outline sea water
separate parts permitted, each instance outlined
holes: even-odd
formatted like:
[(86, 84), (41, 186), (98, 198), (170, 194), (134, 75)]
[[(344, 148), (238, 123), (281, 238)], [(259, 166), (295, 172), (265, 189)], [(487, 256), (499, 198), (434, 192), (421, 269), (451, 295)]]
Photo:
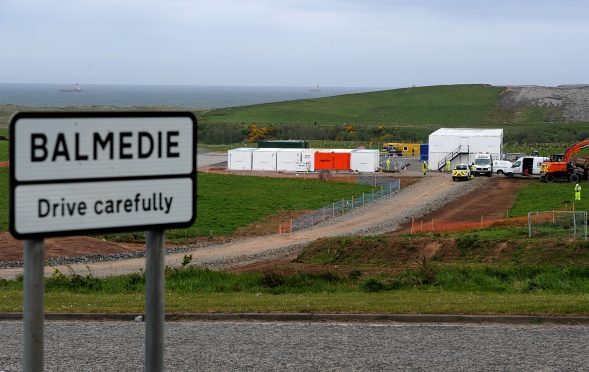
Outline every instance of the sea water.
[(221, 86), (164, 86), (81, 84), (82, 92), (62, 92), (63, 89), (72, 89), (76, 85), (56, 84), (16, 84), (0, 83), (0, 105), (9, 104), (22, 106), (43, 107), (61, 107), (102, 105), (120, 107), (155, 106), (172, 106), (195, 109), (202, 109), (230, 107), (293, 100), (315, 98), (380, 90), (384, 88), (324, 87), (269, 87)]

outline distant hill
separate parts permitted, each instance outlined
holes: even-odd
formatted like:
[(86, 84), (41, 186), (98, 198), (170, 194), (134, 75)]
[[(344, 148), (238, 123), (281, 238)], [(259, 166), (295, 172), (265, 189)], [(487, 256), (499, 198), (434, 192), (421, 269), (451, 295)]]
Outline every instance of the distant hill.
[(475, 85), (451, 85), (407, 88), (302, 100), (212, 110), (200, 113), (199, 118), (205, 123), (233, 123), (237, 124), (256, 123), (276, 125), (281, 124), (300, 124), (328, 126), (350, 123), (361, 125), (389, 125), (466, 126), (482, 127), (502, 125), (511, 123), (532, 124), (559, 122), (589, 122), (589, 86), (565, 86), (553, 88), (541, 87), (500, 87), (479, 84)]
[[(335, 96), (201, 111), (197, 111), (199, 141), (208, 144), (230, 144), (248, 142), (253, 143), (259, 139), (269, 138), (282, 139), (295, 138), (300, 139), (375, 142), (396, 140), (426, 142), (429, 134), (440, 127), (463, 127), (504, 128), (505, 143), (554, 143), (569, 144), (589, 137), (589, 85), (573, 85), (553, 87), (527, 86), (513, 86), (501, 87), (482, 84), (467, 84), (406, 88)], [(47, 108), (33, 110), (58, 110), (62, 111), (83, 110), (151, 110), (176, 109), (171, 107), (142, 107), (122, 108), (102, 106), (89, 107)], [(32, 110), (32, 108), (9, 105), (0, 105), (0, 128), (6, 128), (10, 116), (16, 111)], [(0, 131), (0, 135), (7, 135), (6, 129)]]

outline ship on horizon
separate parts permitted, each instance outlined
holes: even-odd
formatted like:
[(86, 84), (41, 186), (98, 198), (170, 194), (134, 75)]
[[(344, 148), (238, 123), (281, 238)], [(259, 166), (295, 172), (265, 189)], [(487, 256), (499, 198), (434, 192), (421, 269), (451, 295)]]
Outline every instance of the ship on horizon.
[(309, 89), (308, 91), (311, 92), (317, 92), (321, 90), (319, 85), (315, 85), (317, 86), (314, 88)]
[(78, 85), (80, 84), (76, 83), (75, 87), (66, 89), (60, 89), (60, 92), (71, 93), (78, 93), (82, 91), (82, 88)]

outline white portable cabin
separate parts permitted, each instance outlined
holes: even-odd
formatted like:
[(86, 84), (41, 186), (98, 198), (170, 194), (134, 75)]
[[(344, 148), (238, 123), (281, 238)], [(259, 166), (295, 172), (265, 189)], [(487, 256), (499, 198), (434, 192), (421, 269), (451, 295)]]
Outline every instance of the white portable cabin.
[(446, 158), (451, 158), (451, 166), (453, 167), (457, 164), (471, 164), (474, 160), (476, 153), (489, 153), (494, 161), (496, 159), (501, 159), (502, 151), (503, 129), (456, 128), (441, 128), (429, 135), (429, 152), (428, 169), (437, 171)]
[(380, 157), (379, 150), (360, 149), (356, 149), (351, 152), (350, 166), (353, 171), (364, 172), (376, 172), (379, 168), (379, 163)]
[(228, 155), (227, 170), (252, 170), (252, 154), (257, 148), (237, 148), (235, 149), (228, 150)]
[(273, 148), (260, 148), (255, 150), (252, 154), (252, 170), (257, 171), (276, 171), (277, 164), (276, 159), (277, 153), (279, 149)]
[(312, 171), (314, 170), (313, 157), (314, 153), (313, 150), (306, 149), (283, 148), (285, 149), (279, 149), (276, 154), (276, 170), (280, 172), (301, 172)]

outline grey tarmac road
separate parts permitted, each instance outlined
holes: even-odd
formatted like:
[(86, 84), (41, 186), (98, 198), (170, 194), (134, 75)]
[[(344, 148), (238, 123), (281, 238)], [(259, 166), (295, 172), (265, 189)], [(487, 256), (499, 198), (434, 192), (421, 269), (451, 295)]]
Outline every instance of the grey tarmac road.
[[(589, 370), (589, 326), (440, 324), (259, 322), (195, 322), (168, 322), (166, 326), (165, 347), (165, 370), (170, 371), (370, 371), (396, 370), (459, 371), (534, 371)], [(114, 322), (47, 321), (45, 331), (45, 367), (47, 371), (141, 371), (143, 367), (143, 351), (144, 323)], [(21, 321), (0, 321), (0, 370), (17, 371), (22, 369), (20, 357), (22, 325)]]

